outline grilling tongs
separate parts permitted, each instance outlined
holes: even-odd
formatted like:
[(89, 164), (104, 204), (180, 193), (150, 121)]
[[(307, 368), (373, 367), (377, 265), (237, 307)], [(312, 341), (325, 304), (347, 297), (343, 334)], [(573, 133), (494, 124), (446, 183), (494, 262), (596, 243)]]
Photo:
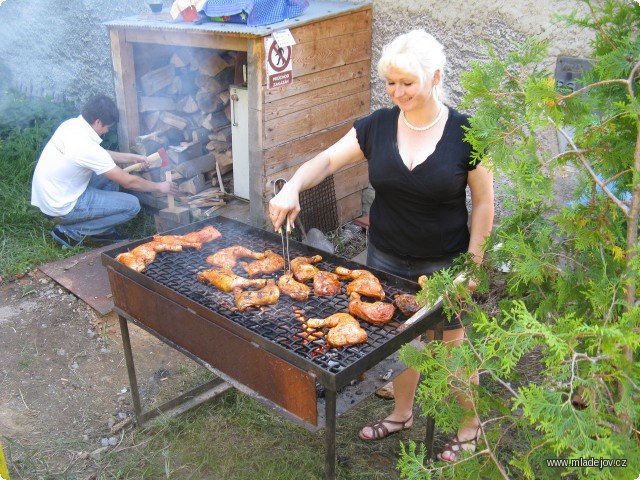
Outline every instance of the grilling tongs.
[[(281, 225), (278, 232), (281, 236), (282, 242), (283, 256), (285, 263), (284, 268), (284, 272), (287, 273), (290, 269), (289, 237), (289, 233), (291, 232), (291, 225), (290, 221), (289, 214), (287, 214), (286, 221), (286, 227), (283, 233), (283, 228)], [(274, 196), (278, 194), (286, 182), (286, 180), (280, 178), (274, 181)]]

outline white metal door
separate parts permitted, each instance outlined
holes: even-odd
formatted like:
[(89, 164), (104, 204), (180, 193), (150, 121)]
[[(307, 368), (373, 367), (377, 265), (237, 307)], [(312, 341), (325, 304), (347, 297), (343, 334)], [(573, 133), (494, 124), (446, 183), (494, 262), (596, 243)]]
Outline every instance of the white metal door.
[(248, 98), (247, 87), (230, 85), (231, 107), (232, 141), (234, 195), (244, 199), (249, 200), (250, 196), (249, 159), (249, 149), (248, 142), (249, 138), (248, 125)]

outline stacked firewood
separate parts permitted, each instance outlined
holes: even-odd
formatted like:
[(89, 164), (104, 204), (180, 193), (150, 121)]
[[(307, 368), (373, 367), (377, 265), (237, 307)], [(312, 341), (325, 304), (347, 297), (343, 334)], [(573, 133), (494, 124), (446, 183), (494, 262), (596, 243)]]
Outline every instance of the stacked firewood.
[(172, 169), (172, 179), (179, 182), (180, 194), (175, 198), (197, 214), (199, 210), (209, 213), (223, 204), (229, 188), (225, 188), (225, 179), (229, 184), (233, 167), (231, 147), (231, 113), (229, 87), (234, 82), (236, 73), (236, 53), (209, 49), (184, 49), (173, 52), (164, 65), (149, 69), (138, 77), (140, 128), (142, 134), (136, 138), (131, 150), (144, 155), (155, 153), (159, 148), (164, 147), (173, 165), (156, 172), (151, 171), (142, 173), (157, 182), (167, 168)]

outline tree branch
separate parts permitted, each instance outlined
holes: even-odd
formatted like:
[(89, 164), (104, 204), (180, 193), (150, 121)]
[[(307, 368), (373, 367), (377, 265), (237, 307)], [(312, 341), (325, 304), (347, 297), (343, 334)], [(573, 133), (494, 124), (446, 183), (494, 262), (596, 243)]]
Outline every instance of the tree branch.
[[(590, 163), (579, 148), (577, 146), (569, 134), (563, 129), (557, 125), (555, 123), (551, 117), (548, 117), (551, 122), (555, 125), (557, 129), (564, 137), (571, 146), (572, 149), (581, 163), (587, 171), (592, 179), (613, 202), (624, 212), (625, 216), (629, 217), (629, 207), (612, 193), (603, 181), (597, 176)], [(636, 157), (640, 156), (638, 149), (640, 145), (637, 144), (636, 151)], [(638, 195), (640, 199), (640, 184), (638, 187)]]

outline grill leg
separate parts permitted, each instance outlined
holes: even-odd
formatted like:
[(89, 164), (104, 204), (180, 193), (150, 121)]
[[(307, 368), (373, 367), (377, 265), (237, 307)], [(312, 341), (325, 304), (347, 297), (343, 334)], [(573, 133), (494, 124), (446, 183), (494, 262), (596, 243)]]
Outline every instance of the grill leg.
[(337, 395), (336, 390), (328, 389), (325, 392), (325, 414), (326, 418), (325, 437), (325, 476), (326, 480), (334, 480), (336, 472), (336, 450), (335, 446), (336, 434), (336, 399)]
[[(430, 461), (434, 459), (433, 444), (435, 428), (435, 420), (433, 416), (428, 416), (426, 420), (425, 447), (426, 445), (427, 453), (426, 460)], [(443, 321), (438, 322), (434, 331), (434, 340), (439, 341), (443, 339)]]
[(136, 374), (130, 339), (127, 321), (124, 317), (119, 316), (119, 320), (124, 353), (125, 357), (131, 392), (135, 415), (136, 415), (136, 421), (140, 427), (140, 424), (142, 411)]

